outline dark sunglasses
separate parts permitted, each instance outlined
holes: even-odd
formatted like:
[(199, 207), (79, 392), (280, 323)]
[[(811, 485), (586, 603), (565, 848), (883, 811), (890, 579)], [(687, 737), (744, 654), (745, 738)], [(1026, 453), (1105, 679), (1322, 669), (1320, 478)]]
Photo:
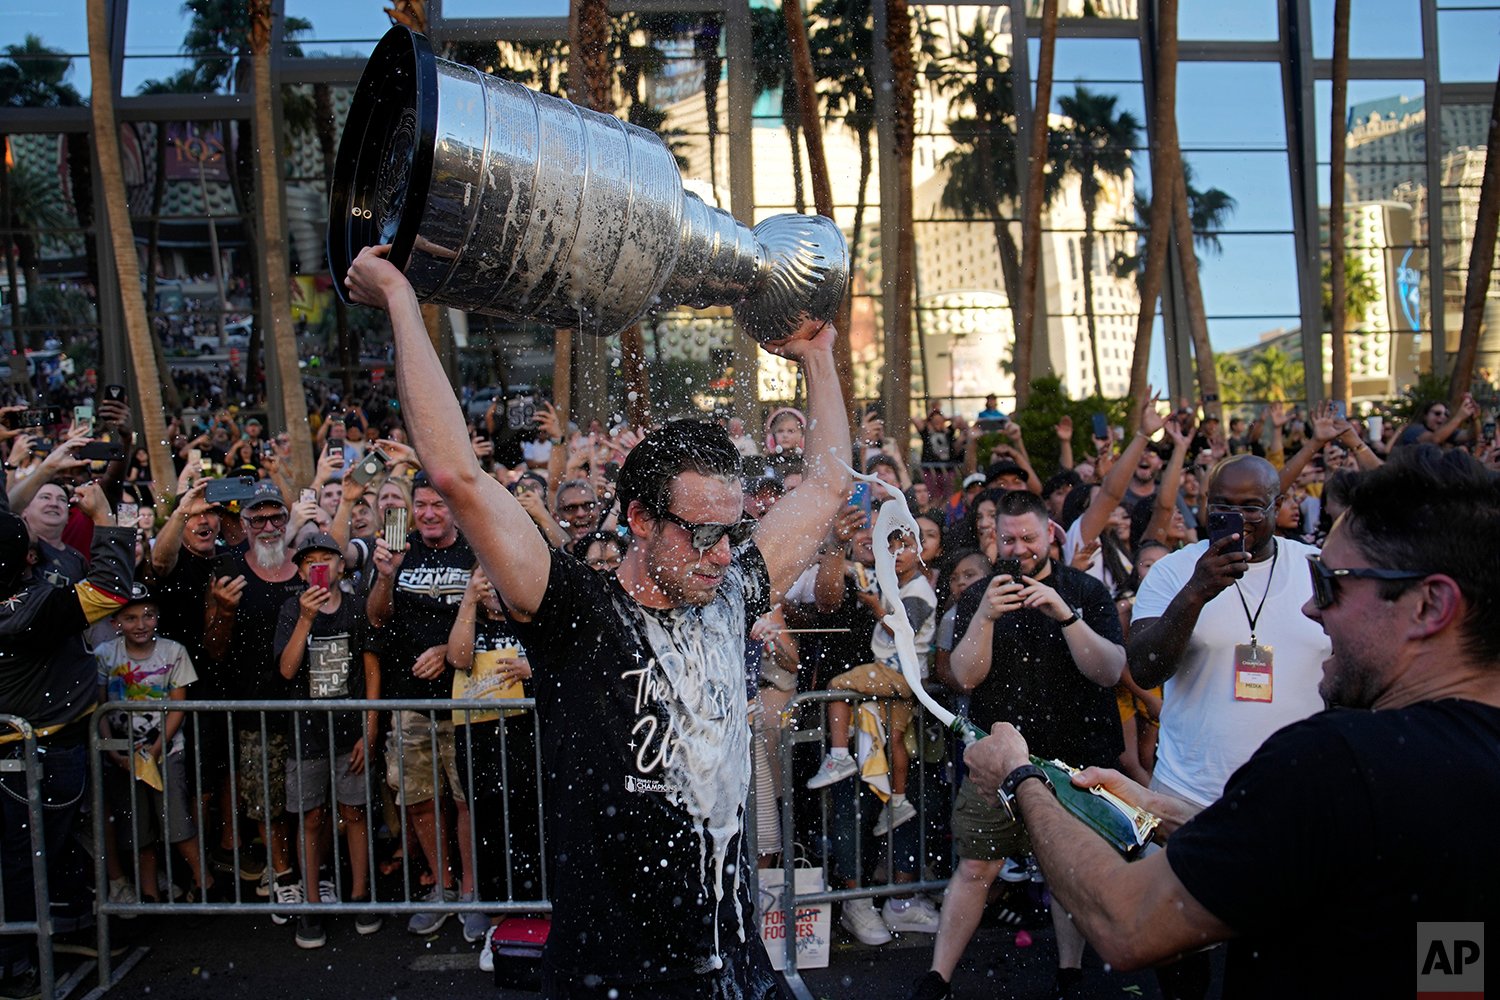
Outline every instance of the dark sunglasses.
[(1430, 573), (1374, 568), (1355, 568), (1333, 569), (1326, 566), (1318, 555), (1307, 555), (1311, 575), (1314, 606), (1321, 611), (1336, 604), (1339, 595), (1338, 582), (1342, 578), (1390, 581), (1415, 581), (1425, 578)]
[(753, 518), (745, 517), (733, 524), (711, 523), (698, 524), (686, 521), (671, 513), (665, 511), (655, 515), (678, 526), (690, 533), (692, 546), (701, 553), (712, 549), (723, 537), (728, 536), (732, 546), (739, 546), (748, 540), (753, 533), (757, 523)]

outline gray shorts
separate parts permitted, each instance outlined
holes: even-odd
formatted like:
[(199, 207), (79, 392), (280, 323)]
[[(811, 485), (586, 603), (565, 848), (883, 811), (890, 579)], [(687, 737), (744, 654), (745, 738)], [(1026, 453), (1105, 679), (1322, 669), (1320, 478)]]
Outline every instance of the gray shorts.
[[(132, 781), (128, 773), (106, 761), (105, 787), (119, 842), (126, 850), (130, 849), (132, 828), (138, 848), (160, 843), (164, 830), (167, 843), (175, 844), (194, 838), (198, 832), (193, 816), (194, 804), (187, 780), (185, 752), (168, 753), (159, 766), (163, 778), (164, 792), (157, 791), (142, 781)], [(135, 785), (133, 810), (131, 798), (131, 784)]]
[[(288, 760), (286, 764), (286, 797), (287, 809), (292, 812), (301, 813), (326, 805), (330, 784), (330, 761), (325, 758), (304, 758), (300, 761)], [(332, 768), (332, 783), (336, 800), (340, 805), (365, 806), (374, 793), (368, 766), (358, 774), (350, 773), (351, 753), (343, 753), (334, 760)]]

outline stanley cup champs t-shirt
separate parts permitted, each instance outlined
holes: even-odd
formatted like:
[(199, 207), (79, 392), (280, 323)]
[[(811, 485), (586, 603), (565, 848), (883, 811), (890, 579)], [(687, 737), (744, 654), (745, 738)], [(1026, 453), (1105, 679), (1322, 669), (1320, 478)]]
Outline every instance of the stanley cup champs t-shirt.
[(549, 585), (533, 622), (514, 626), (530, 655), (540, 720), (547, 809), (545, 833), (555, 908), (544, 960), (561, 976), (599, 976), (608, 982), (641, 983), (712, 973), (724, 952), (758, 942), (746, 881), (749, 862), (742, 831), (751, 771), (744, 674), (746, 625), (768, 611), (769, 579), (760, 552), (751, 544), (737, 551), (711, 604), (660, 611), (646, 608), (631, 598), (612, 575), (599, 574), (567, 554), (552, 552)]

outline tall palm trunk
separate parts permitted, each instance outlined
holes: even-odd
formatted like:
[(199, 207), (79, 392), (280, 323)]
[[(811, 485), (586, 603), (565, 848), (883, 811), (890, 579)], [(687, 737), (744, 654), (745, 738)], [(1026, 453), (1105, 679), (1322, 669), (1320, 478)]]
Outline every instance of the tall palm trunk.
[(1015, 304), (1017, 337), (1013, 353), (1013, 370), (1017, 408), (1024, 406), (1029, 397), (1033, 365), (1033, 333), (1035, 324), (1041, 251), (1041, 220), (1043, 207), (1049, 121), (1057, 32), (1058, 10), (1057, 0), (1044, 0), (1041, 16), (1040, 39), (1035, 98), (1029, 142), (1029, 167), (1023, 207), (1019, 300)]
[[(326, 188), (331, 188), (337, 144), (334, 128), (334, 111), (330, 85), (316, 82), (313, 86), (315, 133), (318, 141)], [(341, 295), (332, 295), (335, 317), (336, 338), (345, 397), (354, 392), (354, 377), (359, 359), (358, 346), (352, 339), (346, 306)]]
[(1497, 238), (1497, 227), (1500, 223), (1500, 83), (1497, 84), (1489, 129), (1485, 164), (1481, 183), (1477, 215), (1466, 283), (1459, 348), (1450, 380), (1450, 404), (1455, 410), (1471, 385), (1485, 307), (1489, 292)]
[[(802, 133), (807, 149), (809, 171), (817, 214), (835, 219), (830, 174), (823, 143), (822, 123), (806, 23), (800, 0), (783, 0), (782, 11), (787, 28), (794, 83), (801, 117)], [(839, 308), (838, 322), (841, 327), (834, 344), (834, 355), (841, 391), (847, 408), (853, 406), (853, 366), (848, 327), (852, 281)]]
[[(145, 283), (145, 300), (149, 321), (151, 312), (157, 308), (158, 272), (160, 268), (160, 218), (165, 196), (167, 153), (166, 123), (157, 121), (154, 125), (155, 134), (154, 151), (154, 172), (152, 189), (151, 220), (149, 229)], [(162, 382), (163, 402), (169, 412), (177, 413), (182, 407), (180, 395), (167, 363), (164, 347), (153, 326), (150, 326), (152, 347), (158, 371), (168, 375)]]
[(1104, 396), (1094, 301), (1093, 272), (1096, 234), (1095, 221), (1097, 202), (1091, 178), (1085, 177), (1082, 186), (1082, 203), (1085, 225), (1081, 249), (1083, 260), (1082, 272), (1085, 318), (1090, 347), (1095, 393), (1100, 396)]
[(290, 268), (287, 253), (282, 183), (282, 161), (274, 119), (274, 94), (270, 70), (271, 0), (251, 0), (250, 43), (253, 80), (257, 190), (266, 279), (264, 307), (275, 355), (276, 371), (267, 375), (280, 381), (283, 420), (291, 441), (292, 478), (301, 484), (312, 480), (312, 443), (298, 358), (298, 348), (291, 313)]
[[(91, 108), (93, 146), (98, 163), (100, 185), (104, 193), (108, 227), (139, 406), (145, 443), (154, 475), (154, 490), (159, 502), (171, 499), (173, 462), (166, 442), (166, 426), (161, 390), (163, 373), (157, 369), (151, 345), (151, 335), (140, 283), (139, 264), (134, 244), (115, 115), (112, 73), (102, 68), (93, 73)], [(106, 0), (87, 0), (87, 29), (90, 63), (95, 67), (109, 67), (109, 22)]]
[(884, 317), (884, 321), (891, 326), (890, 355), (885, 359), (894, 390), (887, 404), (887, 427), (894, 430), (898, 445), (905, 445), (910, 433), (911, 375), (911, 333), (916, 295), (916, 251), (914, 229), (913, 173), (916, 74), (910, 13), (907, 0), (886, 0), (886, 40), (892, 71), (893, 101), (892, 144), (896, 170), (895, 188), (898, 200), (898, 241), (896, 251), (895, 295), (898, 305), (895, 316)]
[[(21, 329), (23, 316), (19, 295), (19, 275), (13, 238), (7, 236), (3, 238), (13, 349), (18, 354), (24, 350)], [(9, 149), (9, 135), (0, 134), (0, 223), (8, 227), (14, 224), (13, 192), (10, 177), (10, 167), (4, 160), (5, 154)]]
[[(1331, 395), (1334, 400), (1348, 403), (1350, 374), (1348, 356), (1346, 283), (1345, 268), (1345, 214), (1346, 114), (1349, 62), (1350, 0), (1335, 0), (1331, 106), (1329, 231), (1332, 364)], [(1307, 391), (1310, 396), (1322, 387), (1308, 386)]]
[(1151, 121), (1152, 169), (1152, 203), (1148, 222), (1147, 261), (1140, 288), (1140, 307), (1133, 351), (1129, 389), (1129, 427), (1137, 424), (1141, 409), (1146, 403), (1152, 332), (1166, 264), (1167, 241), (1171, 234), (1173, 179), (1182, 173), (1175, 115), (1178, 42), (1177, 36), (1178, 0), (1158, 0), (1157, 75)]
[(1192, 339), (1200, 393), (1205, 415), (1223, 420), (1215, 360), (1207, 329), (1206, 311), (1201, 288), (1187, 192), (1185, 174), (1178, 172), (1174, 186), (1173, 205), (1174, 232), (1179, 252), (1188, 316), (1189, 331)]

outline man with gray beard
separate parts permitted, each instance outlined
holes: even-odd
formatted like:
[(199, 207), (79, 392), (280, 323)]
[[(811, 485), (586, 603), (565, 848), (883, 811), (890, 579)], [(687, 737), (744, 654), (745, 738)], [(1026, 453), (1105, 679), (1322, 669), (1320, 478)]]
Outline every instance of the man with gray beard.
[[(278, 488), (271, 481), (261, 481), (240, 511), (249, 549), (228, 566), (215, 568), (207, 609), (204, 650), (226, 697), (233, 699), (280, 699), (292, 696), (291, 682), (281, 676), (273, 648), (280, 608), (305, 588), (284, 541), (289, 512)], [(264, 749), (258, 717), (243, 713), (236, 717), (238, 750), (236, 768), (239, 811), (259, 823), (263, 840), (270, 846), (270, 860), (256, 892), (267, 897), (274, 891), (276, 903), (290, 906), (303, 900), (301, 884), (292, 869), (288, 828), (284, 810), (288, 748), (283, 725), (268, 725)], [(273, 912), (273, 923), (286, 924), (287, 910)]]

